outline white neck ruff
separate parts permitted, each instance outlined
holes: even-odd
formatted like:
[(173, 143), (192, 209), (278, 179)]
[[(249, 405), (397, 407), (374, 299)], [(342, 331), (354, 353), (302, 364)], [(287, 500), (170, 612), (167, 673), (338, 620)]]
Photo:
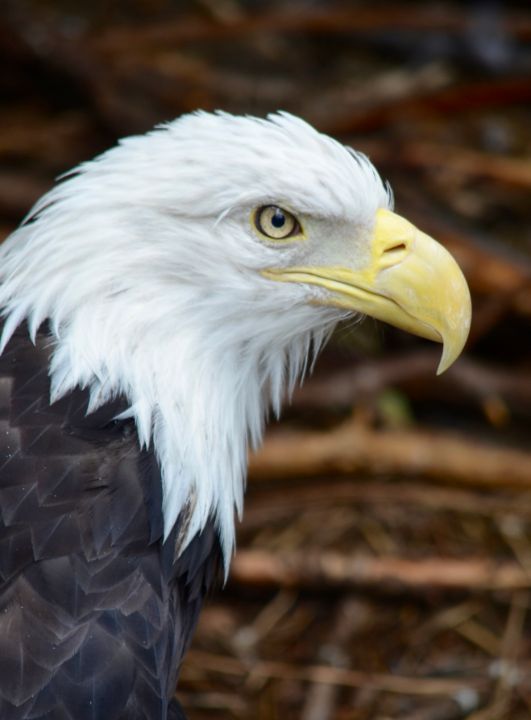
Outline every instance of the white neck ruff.
[(250, 221), (255, 208), (275, 203), (319, 224), (323, 248), (334, 232), (349, 239), (353, 255), (359, 254), (378, 207), (388, 207), (393, 198), (368, 160), (285, 113), (263, 119), (202, 113), (186, 116), (143, 136), (128, 138), (90, 163), (85, 163), (37, 203), (27, 222), (0, 246), (0, 310), (5, 320), (0, 352), (20, 322), (27, 320), (32, 338), (47, 318), (56, 342), (51, 360), (52, 402), (79, 386), (90, 390), (90, 411), (118, 395), (126, 396), (142, 447), (153, 446), (162, 472), (165, 537), (181, 514), (187, 521), (180, 549), (214, 517), (227, 567), (234, 547), (234, 513), (241, 513), (248, 445), (256, 446), (261, 440), (266, 412), (270, 405), (278, 413), (285, 390), (290, 391), (343, 312), (314, 304), (313, 300), (324, 291), (291, 283), (273, 283), (260, 275), (263, 268), (304, 264), (305, 243), (273, 244), (258, 239)]

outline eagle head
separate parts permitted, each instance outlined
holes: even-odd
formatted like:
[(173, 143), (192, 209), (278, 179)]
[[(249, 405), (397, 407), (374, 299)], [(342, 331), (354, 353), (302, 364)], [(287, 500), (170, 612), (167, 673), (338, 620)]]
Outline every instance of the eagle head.
[(51, 327), (53, 346), (50, 368), (53, 402), (78, 386), (90, 389), (89, 412), (117, 395), (126, 397), (141, 445), (154, 448), (161, 470), (166, 536), (180, 515), (188, 518), (183, 545), (213, 517), (217, 523), (226, 560), (234, 544), (234, 510), (241, 511), (248, 444), (255, 445), (261, 440), (265, 414), (270, 404), (278, 412), (286, 386), (289, 390), (340, 318), (350, 314), (366, 314), (444, 344), (439, 372), (449, 366), (461, 352), (470, 326), (470, 297), (464, 277), (448, 251), (392, 211), (392, 195), (368, 159), (285, 112), (263, 119), (202, 112), (184, 116), (145, 135), (123, 139), (116, 147), (71, 172), (36, 204), (26, 221), (0, 248), (0, 303), (4, 316), (3, 347), (20, 322), (27, 320), (32, 337), (46, 319)]

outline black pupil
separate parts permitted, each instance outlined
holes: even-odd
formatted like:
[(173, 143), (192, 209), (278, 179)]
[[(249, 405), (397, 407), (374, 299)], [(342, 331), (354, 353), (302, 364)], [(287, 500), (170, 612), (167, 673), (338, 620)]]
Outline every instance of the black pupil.
[(278, 229), (282, 228), (285, 224), (286, 218), (284, 214), (280, 208), (276, 208), (274, 213), (271, 219), (271, 223), (274, 227)]

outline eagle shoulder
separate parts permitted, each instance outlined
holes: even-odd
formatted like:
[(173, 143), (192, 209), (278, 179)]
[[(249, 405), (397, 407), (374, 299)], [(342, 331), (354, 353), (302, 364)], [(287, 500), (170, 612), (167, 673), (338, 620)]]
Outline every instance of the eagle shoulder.
[(170, 537), (163, 543), (160, 471), (152, 450), (140, 448), (133, 421), (115, 419), (126, 406), (120, 397), (87, 416), (88, 391), (76, 390), (51, 405), (48, 370), (51, 340), (47, 333), (40, 333), (34, 346), (23, 327), (12, 338), (0, 360), (0, 717), (93, 720), (166, 719), (181, 660), (189, 643), (205, 593), (220, 574), (220, 549), (216, 531), (210, 523), (180, 555), (175, 549), (182, 523), (177, 523)]

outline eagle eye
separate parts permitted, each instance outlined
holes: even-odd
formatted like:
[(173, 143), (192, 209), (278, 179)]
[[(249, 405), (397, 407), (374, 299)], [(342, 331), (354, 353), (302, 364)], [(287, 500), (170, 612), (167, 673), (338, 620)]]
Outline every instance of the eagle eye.
[(268, 205), (257, 209), (254, 214), (254, 223), (256, 228), (260, 233), (268, 238), (276, 240), (285, 240), (302, 233), (301, 227), (296, 217), (288, 211), (280, 207), (272, 205)]

